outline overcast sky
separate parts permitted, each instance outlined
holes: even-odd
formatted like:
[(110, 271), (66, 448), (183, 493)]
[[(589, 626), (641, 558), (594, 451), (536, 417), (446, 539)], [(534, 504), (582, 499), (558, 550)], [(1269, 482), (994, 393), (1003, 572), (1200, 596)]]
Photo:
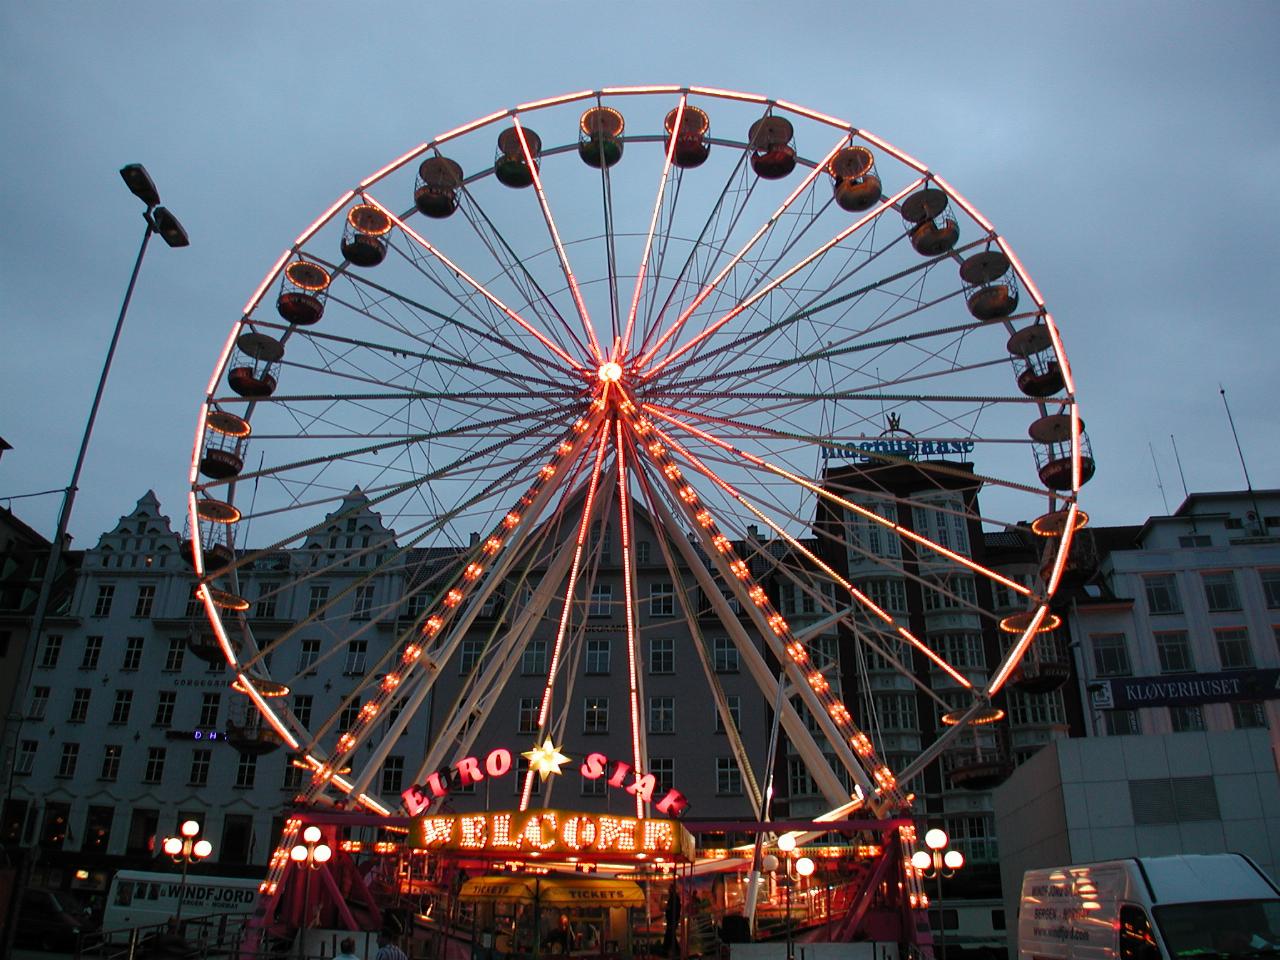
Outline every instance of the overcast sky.
[(44, 2), (0, 5), (0, 109), (4, 127), (0, 304), (5, 334), (0, 360), (0, 435), (13, 446), (0, 463), (0, 501), (51, 536), (59, 497), (7, 498), (65, 486), (142, 229), (139, 206), (115, 173), (126, 162), (144, 162), (193, 240), (188, 250), (151, 247), (92, 442), (71, 527), (77, 546), (89, 546), (150, 487), (178, 518), (195, 418), (216, 355), (245, 300), (282, 248), (345, 188), (430, 136), (496, 109), (576, 89), (643, 83), (703, 84), (758, 92), (838, 115), (922, 158), (963, 192), (1013, 243), (1062, 327), (1099, 470), (1081, 499), (1098, 523), (1136, 522), (1164, 510), (1148, 445), (1152, 443), (1171, 509), (1183, 499), (1169, 438), (1174, 433), (1191, 490), (1243, 488), (1243, 475), (1217, 389), (1225, 384), (1255, 487), (1280, 487), (1280, 437), (1275, 417), (1280, 283), (1280, 55), (1280, 3), (1015, 3), (964, 4), (493, 2), (482, 4), (280, 2), (188, 3)]

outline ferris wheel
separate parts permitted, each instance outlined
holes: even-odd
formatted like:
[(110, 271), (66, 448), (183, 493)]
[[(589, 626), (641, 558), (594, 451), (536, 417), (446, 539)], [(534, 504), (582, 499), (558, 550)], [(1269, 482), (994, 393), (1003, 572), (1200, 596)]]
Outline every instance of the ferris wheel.
[[(498, 111), (417, 145), (345, 191), (279, 256), (236, 320), (208, 383), (190, 471), (190, 546), (204, 604), (239, 691), (311, 770), (305, 799), (333, 793), (389, 813), (370, 785), (386, 754), (374, 719), (411, 716), (495, 598), (513, 603), (494, 663), (509, 662), (537, 625), (551, 623), (553, 640), (537, 720), (539, 736), (555, 729), (566, 700), (556, 692), (599, 568), (599, 529), (611, 524), (621, 551), (633, 766), (646, 770), (639, 688), (638, 567), (666, 569), (678, 589), (670, 604), (694, 643), (711, 617), (735, 648), (834, 812), (871, 797), (900, 804), (903, 784), (965, 731), (1001, 715), (991, 699), (1012, 681), (1036, 690), (1036, 640), (1057, 625), (1048, 605), (1062, 576), (1073, 532), (1086, 522), (1076, 497), (1094, 468), (1058, 326), (1008, 241), (942, 175), (874, 134), (790, 102), (706, 87), (654, 86), (577, 92)], [(268, 671), (269, 654), (346, 597), (329, 597), (268, 644), (256, 637), (241, 583), (248, 568), (285, 549), (306, 547), (316, 556), (298, 582), (355, 566), (350, 591), (428, 550), (433, 572), (407, 585), (395, 643), (332, 717), (299, 718), (284, 697), (294, 677)], [(845, 697), (814, 637), (835, 629), (936, 706), (945, 734), (907, 763), (888, 763), (872, 717)], [(910, 610), (940, 610), (976, 618), (1005, 639), (999, 659), (976, 670), (912, 619)], [(1027, 529), (1040, 545), (1035, 578), (1010, 577), (975, 559), (983, 533)], [(356, 488), (394, 534), (339, 549), (322, 539)], [(425, 772), (448, 760), (441, 752), (467, 734), (462, 715), (421, 760)], [(475, 682), (473, 708), (505, 681), (498, 665)], [(992, 614), (991, 590), (1012, 598), (1015, 609)], [(638, 525), (652, 533), (639, 556)], [(943, 683), (922, 683), (921, 663)]]

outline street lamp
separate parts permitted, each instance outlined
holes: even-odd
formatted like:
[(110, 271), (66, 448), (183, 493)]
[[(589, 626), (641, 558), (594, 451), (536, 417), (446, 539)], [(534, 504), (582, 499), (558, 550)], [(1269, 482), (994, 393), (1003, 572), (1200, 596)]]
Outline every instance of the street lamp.
[[(26, 689), (43, 629), (84, 461), (114, 355), (142, 263), (152, 234), (157, 232), (169, 247), (178, 248), (190, 245), (187, 233), (175, 216), (167, 209), (159, 205), (159, 194), (149, 174), (141, 164), (128, 164), (119, 172), (129, 190), (146, 205), (143, 214), (146, 227), (100, 375), (69, 484), (65, 489), (56, 529), (32, 617), (27, 649), (16, 690)], [(11, 741), (15, 750), (21, 734), (23, 715), (19, 710)], [(9, 755), (6, 800), (12, 797), (14, 761)], [(6, 735), (4, 748), (9, 749), (9, 739)]]
[(323, 834), (319, 826), (309, 825), (302, 832), (303, 842), (292, 847), (290, 851), (290, 859), (301, 868), (305, 866), (303, 916), (302, 924), (299, 934), (298, 956), (301, 960), (305, 955), (305, 942), (306, 934), (310, 927), (311, 908), (310, 899), (310, 881), (312, 871), (317, 870), (331, 859), (333, 849), (328, 845), (321, 842)]
[(911, 857), (912, 864), (923, 878), (937, 880), (937, 898), (940, 940), (939, 960), (945, 960), (946, 948), (945, 919), (942, 907), (942, 879), (952, 877), (964, 866), (965, 860), (963, 853), (955, 849), (945, 849), (950, 839), (942, 828), (932, 828), (926, 832), (924, 840), (928, 850), (917, 850)]
[(764, 857), (762, 865), (766, 871), (775, 872), (783, 868), (775, 882), (785, 890), (786, 915), (786, 960), (794, 960), (794, 948), (791, 889), (795, 885), (796, 877), (807, 877), (813, 874), (815, 867), (813, 860), (807, 856), (795, 857), (796, 841), (793, 834), (783, 834), (778, 839), (776, 845), (781, 857), (770, 854)]
[(182, 823), (180, 829), (181, 837), (166, 837), (163, 842), (163, 851), (173, 859), (175, 863), (181, 863), (182, 869), (178, 907), (174, 918), (175, 922), (180, 920), (185, 899), (188, 868), (190, 864), (207, 858), (212, 852), (212, 844), (206, 839), (196, 839), (202, 827), (195, 819), (189, 819)]

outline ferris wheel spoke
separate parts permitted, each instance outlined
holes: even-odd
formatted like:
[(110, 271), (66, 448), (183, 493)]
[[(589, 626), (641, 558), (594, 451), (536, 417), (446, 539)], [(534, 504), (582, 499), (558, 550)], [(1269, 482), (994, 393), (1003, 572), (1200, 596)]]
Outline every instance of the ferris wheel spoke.
[(705, 341), (717, 331), (833, 248), (889, 210), (893, 209), (901, 200), (924, 182), (923, 178), (918, 178), (849, 226), (839, 232), (830, 240), (749, 296), (682, 345), (667, 353), (661, 361), (649, 365), (642, 374), (644, 380), (652, 379), (667, 366)]
[[(428, 317), (460, 332), (478, 342), (484, 342), (506, 354), (515, 353), (541, 368), (547, 367), (547, 357), (482, 327), (476, 327), (406, 295), (376, 282), (364, 276), (347, 273), (346, 277), (357, 291), (364, 289), (372, 290), (410, 310), (416, 318)], [(431, 330), (418, 332), (407, 328), (403, 323), (396, 323), (390, 319), (376, 317), (365, 307), (343, 300), (343, 304), (385, 327), (436, 349), (441, 349), (440, 338)], [(493, 322), (477, 311), (470, 300), (448, 290), (436, 277), (428, 275), (431, 281), (462, 310), (482, 324)], [(471, 360), (472, 349), (453, 355), (454, 360)], [(406, 351), (372, 343), (375, 348), (386, 349), (393, 353)], [(422, 273), (422, 266), (415, 261), (410, 260), (415, 269)], [(324, 260), (308, 253), (317, 262), (327, 265)], [(561, 384), (560, 380), (546, 380), (550, 383)]]
[(419, 246), (434, 257), (498, 310), (539, 342), (562, 362), (567, 371), (585, 371), (585, 366), (562, 349), (480, 283), (474, 279), (391, 211), (371, 196), (366, 196), (370, 203), (376, 206)]
[(538, 166), (519, 116), (513, 114), (512, 123), (517, 135), (526, 166), (529, 172), (548, 232), (555, 248), (559, 262), (579, 317), (588, 337), (592, 354), (597, 365), (605, 361), (594, 327), (571, 266), (543, 188)]
[[(619, 525), (623, 566), (626, 642), (628, 658), (628, 679), (629, 713), (633, 766), (636, 771), (645, 770), (647, 753), (645, 737), (646, 732), (641, 711), (642, 696), (635, 612), (637, 608), (633, 521), (629, 493), (630, 479), (628, 475), (627, 454), (623, 423), (620, 419), (615, 421), (614, 447), (616, 460)], [(638, 790), (635, 795), (636, 818), (644, 817), (644, 800)]]
[(713, 279), (703, 284), (691, 302), (638, 360), (637, 365), (643, 367), (652, 360), (669, 340), (676, 336), (689, 318), (735, 269), (762, 238), (769, 234), (798, 198), (806, 193), (823, 170), (845, 142), (846, 138), (842, 136), (822, 160), (805, 177), (802, 181), (735, 254)]
[[(472, 192), (466, 191), (467, 204), (461, 207), (475, 234), (485, 246), (508, 280), (520, 293), (548, 330), (558, 326), (566, 337), (566, 343), (570, 343), (584, 356), (589, 355), (589, 347), (580, 339), (579, 334), (565, 318), (527, 264), (525, 258), (520, 256)], [(555, 323), (538, 310), (539, 303), (555, 318)]]
[[(638, 307), (647, 277), (654, 239), (662, 210), (667, 187), (670, 180), (677, 139), (673, 136), (668, 138), (662, 171), (645, 241), (643, 245), (624, 331), (621, 341), (624, 349), (631, 349), (636, 323)], [(682, 93), (679, 99), (675, 121), (675, 129), (680, 129), (687, 104), (688, 93)]]

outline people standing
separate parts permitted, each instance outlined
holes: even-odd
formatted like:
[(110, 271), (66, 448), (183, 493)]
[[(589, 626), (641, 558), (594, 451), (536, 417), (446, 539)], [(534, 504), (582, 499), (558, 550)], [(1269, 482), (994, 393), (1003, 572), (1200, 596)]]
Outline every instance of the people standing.
[(355, 954), (356, 940), (352, 937), (345, 937), (339, 944), (341, 952), (335, 956), (334, 960), (362, 960)]
[(378, 935), (377, 941), (379, 946), (375, 960), (409, 960), (404, 952), (385, 931)]

